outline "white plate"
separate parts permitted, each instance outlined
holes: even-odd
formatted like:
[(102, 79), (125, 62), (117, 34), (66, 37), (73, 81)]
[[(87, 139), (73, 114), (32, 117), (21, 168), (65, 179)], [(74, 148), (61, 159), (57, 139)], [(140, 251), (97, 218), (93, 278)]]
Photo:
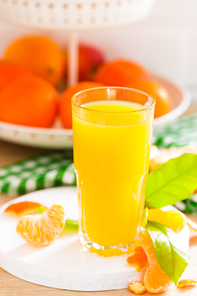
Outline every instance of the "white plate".
[[(31, 201), (38, 202), (48, 207), (58, 203), (64, 207), (66, 219), (78, 219), (78, 212), (77, 191), (76, 187), (62, 187), (42, 190), (27, 194), (4, 205), (0, 209), (0, 267), (13, 275), (26, 281), (41, 285), (62, 289), (85, 291), (93, 291), (110, 290), (126, 288), (134, 280), (140, 280), (140, 274), (126, 262), (126, 255), (109, 257), (104, 258), (89, 252), (84, 252), (80, 243), (79, 243), (77, 231), (72, 231), (63, 232), (59, 238), (49, 246), (37, 248), (24, 241), (16, 232), (16, 227), (18, 219), (14, 217), (9, 217), (4, 214), (4, 211), (8, 205), (22, 201)], [(185, 227), (178, 235), (186, 252), (188, 251), (189, 237), (189, 228)]]
[[(36, 147), (54, 149), (67, 149), (72, 148), (73, 144), (72, 134), (72, 130), (62, 128), (61, 123), (57, 120), (53, 128), (45, 129), (47, 128), (37, 128), (22, 126), (11, 124), (5, 123), (0, 121), (0, 139), (19, 144)], [(189, 91), (185, 88), (182, 87), (177, 84), (170, 81), (162, 77), (157, 76), (153, 76), (164, 85), (169, 91), (172, 97), (173, 103), (173, 110), (167, 114), (158, 118), (154, 120), (154, 127), (157, 127), (166, 123), (179, 116), (185, 112), (189, 106), (191, 101), (191, 97)]]

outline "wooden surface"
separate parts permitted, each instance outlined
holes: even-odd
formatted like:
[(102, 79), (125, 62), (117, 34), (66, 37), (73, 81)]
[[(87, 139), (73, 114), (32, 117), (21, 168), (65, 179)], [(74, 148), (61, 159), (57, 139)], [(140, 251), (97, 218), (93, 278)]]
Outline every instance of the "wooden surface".
[[(78, 296), (117, 296), (134, 295), (126, 289), (120, 290), (109, 291), (99, 292), (78, 292), (48, 288), (41, 286), (29, 283), (25, 281), (19, 279), (11, 275), (4, 270), (0, 269), (0, 295), (5, 296), (28, 296), (37, 295), (42, 296), (46, 295), (51, 296), (51, 295)], [(40, 153), (44, 152), (44, 150), (32, 148), (24, 147), (12, 144), (7, 143), (0, 140), (0, 167), (4, 165), (12, 164), (15, 162)], [(189, 265), (187, 269), (184, 274), (183, 278), (191, 278), (197, 280), (197, 237), (190, 240), (190, 260)], [(162, 293), (162, 295), (167, 296), (181, 296), (179, 295), (196, 296), (197, 294), (197, 288), (190, 287), (186, 288), (179, 289), (172, 284), (166, 292)], [(12, 198), (0, 193), (0, 206), (6, 202), (12, 199)], [(197, 222), (197, 217), (193, 216), (191, 218)], [(144, 296), (151, 295), (145, 292)]]

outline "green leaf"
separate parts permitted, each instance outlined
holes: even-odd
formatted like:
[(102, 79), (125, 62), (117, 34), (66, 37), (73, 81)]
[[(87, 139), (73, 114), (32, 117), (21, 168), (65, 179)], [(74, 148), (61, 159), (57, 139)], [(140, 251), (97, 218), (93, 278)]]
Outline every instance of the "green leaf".
[(148, 209), (147, 206), (144, 210), (142, 220), (142, 225), (141, 223), (142, 227), (144, 227), (145, 228), (147, 224), (148, 214)]
[(197, 186), (197, 155), (193, 154), (184, 154), (179, 157), (170, 160), (160, 168), (154, 170), (149, 174), (146, 187), (145, 200), (145, 206), (149, 208), (159, 208), (163, 207), (167, 205), (172, 205), (179, 201), (186, 199), (193, 193)]
[(169, 277), (173, 281), (176, 286), (177, 282), (181, 276), (185, 269), (188, 264), (188, 255), (183, 250), (183, 243), (178, 239), (177, 234), (167, 227), (159, 223), (153, 222), (148, 222), (146, 227), (152, 240), (156, 256), (159, 264), (161, 268)]

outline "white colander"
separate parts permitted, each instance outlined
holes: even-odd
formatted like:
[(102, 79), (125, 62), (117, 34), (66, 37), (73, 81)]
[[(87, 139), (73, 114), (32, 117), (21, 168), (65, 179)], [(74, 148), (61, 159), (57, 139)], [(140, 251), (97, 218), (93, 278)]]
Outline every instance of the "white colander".
[(120, 24), (126, 24), (140, 20), (146, 17), (150, 12), (154, 4), (155, 0), (0, 0), (0, 17), (10, 21), (13, 21), (23, 25), (36, 28), (45, 28), (55, 30), (71, 29), (77, 30), (82, 29), (99, 28), (111, 26), (116, 26)]

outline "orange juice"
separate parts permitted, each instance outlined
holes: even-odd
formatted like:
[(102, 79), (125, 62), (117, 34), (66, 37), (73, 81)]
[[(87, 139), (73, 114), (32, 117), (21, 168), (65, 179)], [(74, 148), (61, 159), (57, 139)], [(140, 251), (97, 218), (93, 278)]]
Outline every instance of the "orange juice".
[(80, 219), (80, 232), (83, 237), (101, 246), (126, 246), (132, 243), (139, 229), (142, 216), (142, 211), (144, 207), (144, 193), (149, 164), (149, 157), (151, 142), (153, 112), (147, 116), (144, 106), (135, 103), (113, 100), (101, 101), (87, 103), (81, 106), (81, 113), (76, 113), (73, 106), (73, 118), (74, 162), (77, 175), (77, 182), (79, 199)]

